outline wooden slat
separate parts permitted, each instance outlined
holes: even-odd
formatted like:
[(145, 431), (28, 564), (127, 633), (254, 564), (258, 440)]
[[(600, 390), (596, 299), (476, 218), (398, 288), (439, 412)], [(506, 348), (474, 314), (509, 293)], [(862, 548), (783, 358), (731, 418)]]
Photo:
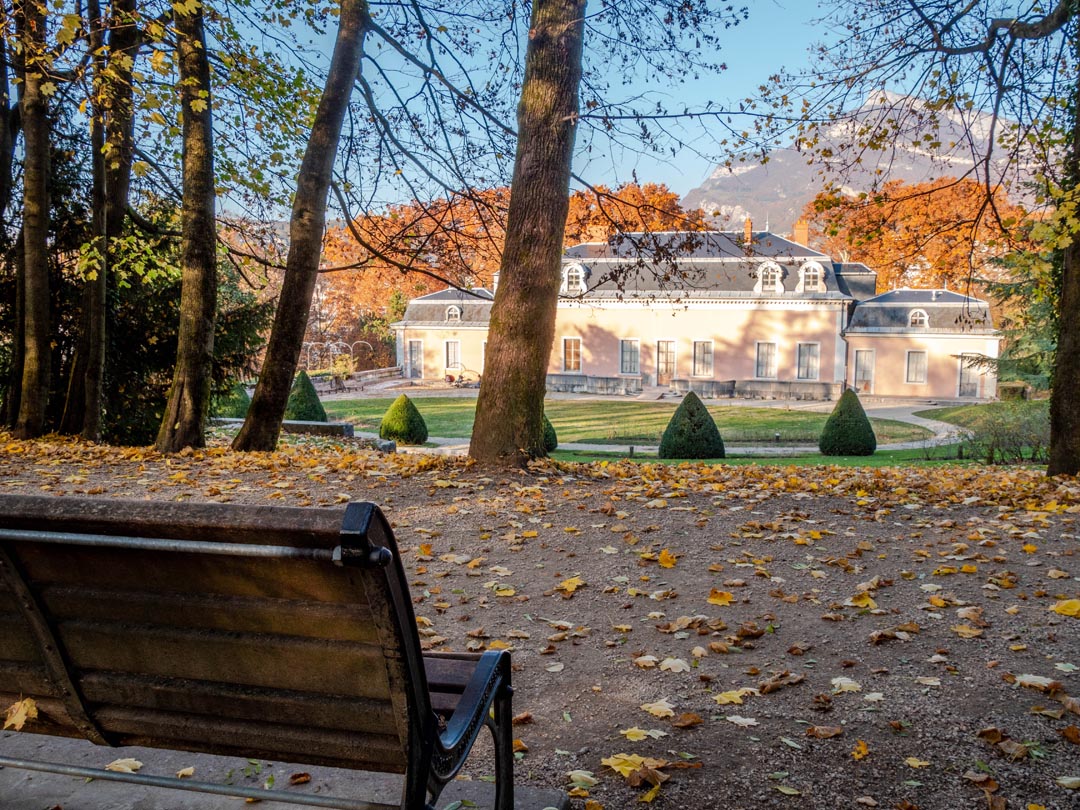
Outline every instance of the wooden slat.
[[(37, 662), (15, 661), (8, 659), (0, 659), (0, 688), (10, 693), (20, 693), (24, 695), (33, 697), (46, 696), (59, 697), (56, 687), (49, 679), (47, 671), (43, 663)], [(0, 652), (6, 653), (6, 649), (0, 649)]]
[(373, 698), (387, 698), (390, 694), (384, 650), (377, 646), (313, 640), (257, 634), (223, 633), (88, 622), (68, 621), (59, 626), (59, 632), (74, 667), (81, 672), (98, 670), (276, 688)]
[(124, 745), (138, 745), (221, 754), (237, 754), (252, 758), (281, 759), (308, 764), (322, 764), (400, 772), (405, 766), (403, 752), (396, 736), (362, 735), (344, 732), (322, 731), (288, 725), (224, 720), (216, 717), (179, 715), (118, 707), (103, 707), (97, 711), (98, 722)]
[(334, 729), (358, 733), (387, 733), (394, 727), (392, 705), (385, 701), (272, 689), (257, 689), (226, 684), (95, 672), (82, 677), (80, 684), (88, 703), (147, 709), (178, 714), (205, 715), (230, 719), (256, 721), (271, 718), (276, 722), (312, 728)]
[(252, 633), (270, 633), (357, 643), (379, 643), (378, 634), (365, 607), (357, 604), (342, 605), (281, 599), (165, 594), (143, 591), (121, 591), (90, 587), (54, 587), (43, 590), (42, 599), (56, 621), (75, 619), (137, 623), (158, 622), (180, 628), (222, 630)]
[(0, 615), (0, 654), (7, 660), (30, 662), (36, 662), (41, 660), (37, 647), (36, 642), (30, 634), (25, 621), (22, 616)]
[[(34, 696), (38, 711), (38, 718), (27, 722), (22, 732), (77, 738), (84, 738), (82, 734), (68, 715), (62, 703), (58, 700), (46, 697)], [(11, 692), (0, 689), (0, 706), (6, 706), (29, 695), (23, 692)], [(0, 807), (4, 806), (0, 800)]]

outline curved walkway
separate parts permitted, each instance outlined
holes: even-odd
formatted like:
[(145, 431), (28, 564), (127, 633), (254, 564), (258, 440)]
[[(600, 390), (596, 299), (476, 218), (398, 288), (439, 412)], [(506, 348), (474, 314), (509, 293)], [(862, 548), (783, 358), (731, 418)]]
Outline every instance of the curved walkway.
[[(909, 423), (930, 430), (934, 435), (923, 440), (879, 445), (877, 450), (894, 450), (917, 449), (955, 443), (963, 436), (963, 430), (952, 424), (917, 416), (916, 412), (933, 407), (937, 403), (901, 404), (866, 408), (867, 414), (872, 417)], [(732, 457), (747, 456), (800, 456), (817, 451), (813, 445), (793, 445), (768, 444), (727, 446), (727, 455)], [(469, 444), (469, 438), (429, 437), (428, 442), (435, 447), (399, 447), (399, 453), (424, 453), (440, 455), (466, 455)], [(558, 449), (591, 453), (598, 452), (629, 455), (631, 447), (627, 445), (567, 442), (558, 444)], [(654, 445), (633, 445), (634, 454), (655, 455), (659, 448)], [(800, 403), (807, 410), (831, 410), (835, 403)], [(755, 407), (788, 407), (791, 403), (766, 403), (749, 399), (745, 404)], [(378, 439), (377, 433), (358, 431), (354, 434), (359, 438)]]

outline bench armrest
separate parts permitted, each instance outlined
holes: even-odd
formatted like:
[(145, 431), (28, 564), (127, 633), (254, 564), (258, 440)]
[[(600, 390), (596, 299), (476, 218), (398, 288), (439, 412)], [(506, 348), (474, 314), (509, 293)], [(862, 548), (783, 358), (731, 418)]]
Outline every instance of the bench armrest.
[(444, 750), (451, 751), (463, 746), (469, 748), (487, 718), (488, 712), (501, 690), (510, 688), (510, 654), (504, 651), (488, 651), (482, 654), (462, 695), (440, 738)]

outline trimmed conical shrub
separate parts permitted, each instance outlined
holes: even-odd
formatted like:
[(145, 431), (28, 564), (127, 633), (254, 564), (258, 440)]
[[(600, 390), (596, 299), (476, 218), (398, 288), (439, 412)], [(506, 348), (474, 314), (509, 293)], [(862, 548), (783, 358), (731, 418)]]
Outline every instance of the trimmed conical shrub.
[(687, 393), (673, 415), (662, 437), (658, 454), (660, 459), (717, 459), (725, 457), (725, 447), (714, 420), (696, 394), (692, 391)]
[(558, 445), (558, 438), (555, 429), (545, 414), (543, 418), (543, 443), (545, 451), (549, 453), (555, 450)]
[(380, 438), (386, 440), (392, 440), (405, 445), (419, 445), (427, 441), (428, 431), (425, 421), (413, 403), (406, 395), (402, 394), (393, 402), (384, 415), (380, 425), (379, 434)]
[(222, 418), (245, 418), (251, 400), (244, 385), (237, 382), (228, 393), (213, 399), (211, 405), (211, 416)]
[(327, 422), (328, 418), (312, 382), (305, 370), (301, 370), (295, 379), (288, 399), (285, 414), (285, 419), (304, 421)]
[(854, 390), (849, 389), (844, 392), (834, 408), (824, 427), (819, 440), (819, 449), (822, 454), (828, 456), (870, 456), (876, 451), (876, 437), (870, 422)]

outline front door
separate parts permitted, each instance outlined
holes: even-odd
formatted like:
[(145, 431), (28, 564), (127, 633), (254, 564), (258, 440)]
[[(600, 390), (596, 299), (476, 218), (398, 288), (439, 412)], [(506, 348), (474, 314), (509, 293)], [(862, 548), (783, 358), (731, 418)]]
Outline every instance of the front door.
[(977, 356), (970, 354), (961, 354), (960, 357), (959, 397), (965, 397), (976, 398), (979, 394), (979, 369), (972, 364)]
[(656, 375), (656, 385), (670, 385), (675, 374), (675, 341), (658, 341), (657, 346)]
[(423, 377), (423, 345), (421, 340), (408, 340), (407, 365), (407, 377), (419, 379)]
[(874, 355), (874, 350), (856, 350), (855, 355), (855, 370), (853, 383), (857, 393), (872, 393), (873, 389)]

